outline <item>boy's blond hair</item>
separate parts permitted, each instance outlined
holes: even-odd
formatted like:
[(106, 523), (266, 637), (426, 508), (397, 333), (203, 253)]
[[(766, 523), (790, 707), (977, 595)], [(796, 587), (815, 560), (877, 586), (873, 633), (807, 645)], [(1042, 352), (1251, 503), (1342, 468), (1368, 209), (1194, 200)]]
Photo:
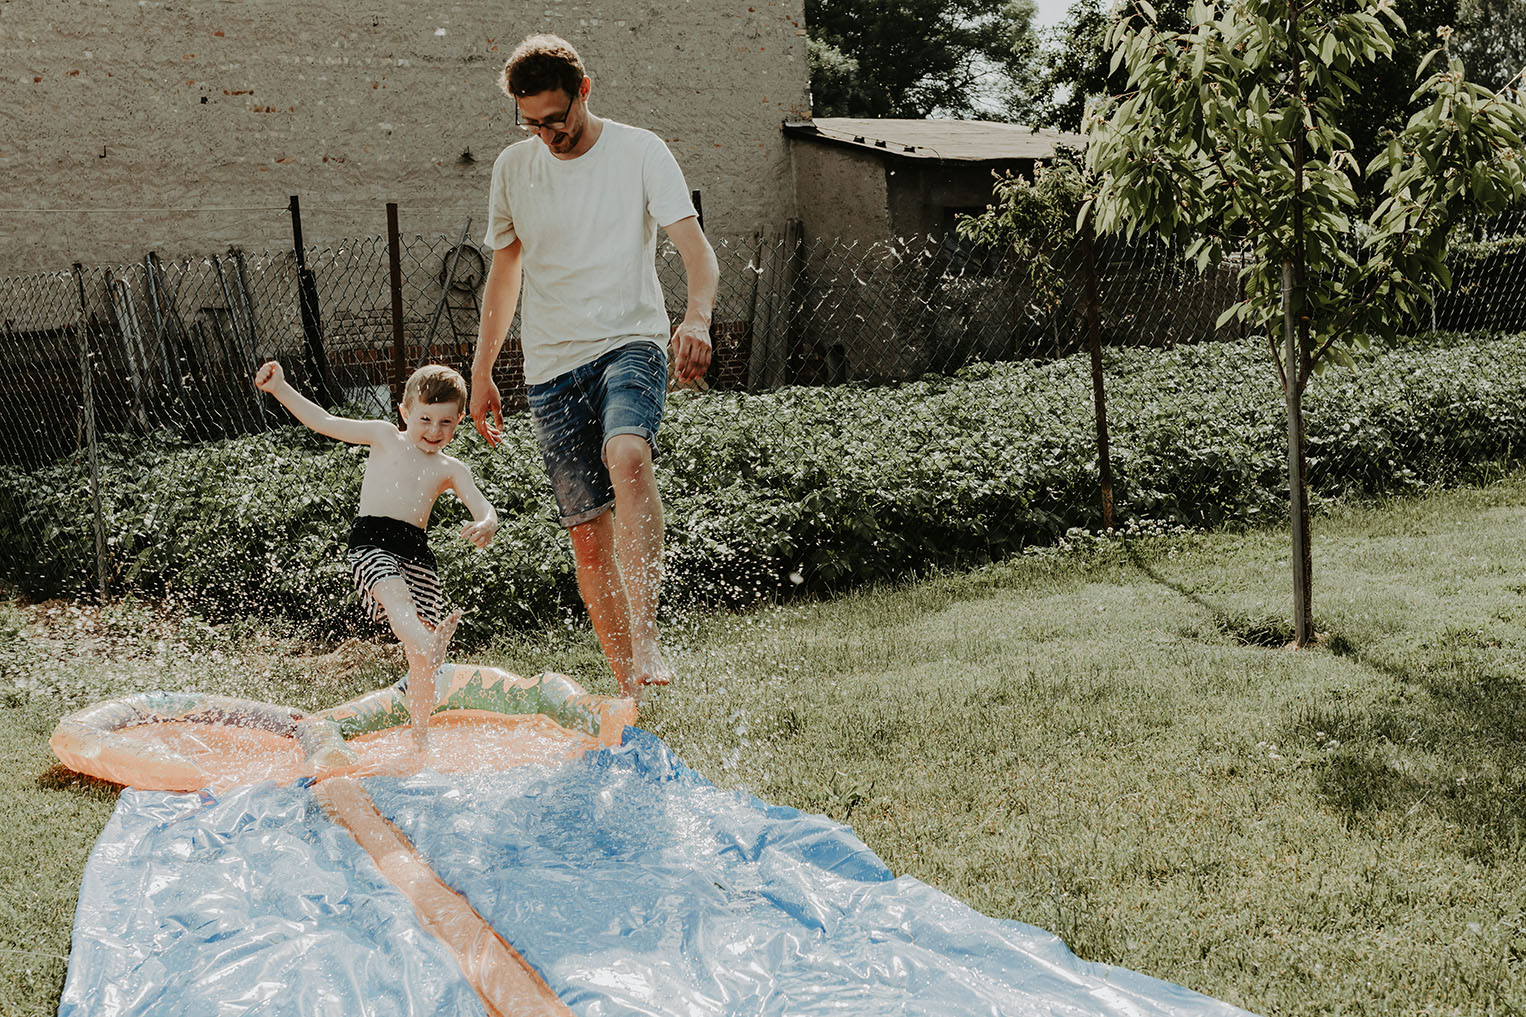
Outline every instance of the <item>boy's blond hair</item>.
[(439, 364), (430, 364), (419, 368), (411, 374), (405, 385), (402, 400), (403, 406), (419, 403), (434, 404), (452, 402), (458, 403), (458, 412), (464, 412), (468, 404), (468, 392), (466, 382), (461, 374), (448, 366)]

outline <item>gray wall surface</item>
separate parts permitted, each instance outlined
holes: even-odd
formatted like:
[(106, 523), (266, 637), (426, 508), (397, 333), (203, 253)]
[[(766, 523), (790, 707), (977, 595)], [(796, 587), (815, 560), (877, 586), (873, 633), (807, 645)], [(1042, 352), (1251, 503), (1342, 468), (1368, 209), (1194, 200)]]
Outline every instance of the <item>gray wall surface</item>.
[(799, 212), (807, 241), (812, 243), (832, 239), (871, 241), (883, 239), (891, 234), (887, 165), (878, 154), (795, 138), (790, 144)]
[(497, 78), (507, 52), (527, 33), (554, 30), (577, 46), (595, 82), (589, 105), (596, 114), (652, 129), (669, 142), (692, 188), (701, 190), (707, 233), (738, 236), (798, 214), (781, 121), (808, 113), (809, 83), (802, 0), (544, 0), (533, 4), (480, 0), (435, 4), (372, 0), (2, 0), (0, 12), (0, 276), (137, 260), (150, 249), (170, 257), (219, 252), (236, 243), (252, 251), (291, 246), (287, 196), (300, 194), (306, 243), (325, 245), (385, 231), (385, 201), (399, 202), (403, 232), (458, 232), (469, 215), (480, 237), (492, 162), (502, 147), (521, 137)]

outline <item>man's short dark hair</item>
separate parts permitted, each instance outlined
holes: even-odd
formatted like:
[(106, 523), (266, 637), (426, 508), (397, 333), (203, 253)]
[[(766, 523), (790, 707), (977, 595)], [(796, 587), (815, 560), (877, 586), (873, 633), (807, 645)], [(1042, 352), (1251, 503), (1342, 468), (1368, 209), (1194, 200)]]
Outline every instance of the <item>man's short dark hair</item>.
[(519, 98), (558, 89), (573, 97), (577, 96), (586, 73), (580, 58), (575, 49), (565, 40), (553, 34), (537, 34), (528, 37), (519, 44), (507, 59), (500, 82), (502, 88), (510, 97)]

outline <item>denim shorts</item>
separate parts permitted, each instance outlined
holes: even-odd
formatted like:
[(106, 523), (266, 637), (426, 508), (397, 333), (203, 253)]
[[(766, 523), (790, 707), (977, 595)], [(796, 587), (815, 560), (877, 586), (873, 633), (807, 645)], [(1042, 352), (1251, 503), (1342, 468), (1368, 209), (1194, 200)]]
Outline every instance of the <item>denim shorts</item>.
[(613, 507), (614, 493), (604, 454), (605, 444), (616, 435), (631, 434), (643, 436), (656, 456), (656, 436), (666, 399), (667, 367), (665, 348), (641, 339), (615, 349), (545, 383), (528, 385), (530, 421), (545, 462), (563, 527), (571, 527), (591, 520)]

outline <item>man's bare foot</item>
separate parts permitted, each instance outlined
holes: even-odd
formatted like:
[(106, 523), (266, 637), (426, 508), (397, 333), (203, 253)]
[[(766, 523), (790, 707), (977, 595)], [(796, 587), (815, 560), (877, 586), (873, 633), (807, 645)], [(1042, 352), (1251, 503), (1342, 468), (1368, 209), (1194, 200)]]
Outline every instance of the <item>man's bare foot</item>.
[(674, 672), (668, 663), (659, 643), (654, 641), (641, 647), (633, 647), (631, 674), (637, 686), (665, 686), (671, 683)]

